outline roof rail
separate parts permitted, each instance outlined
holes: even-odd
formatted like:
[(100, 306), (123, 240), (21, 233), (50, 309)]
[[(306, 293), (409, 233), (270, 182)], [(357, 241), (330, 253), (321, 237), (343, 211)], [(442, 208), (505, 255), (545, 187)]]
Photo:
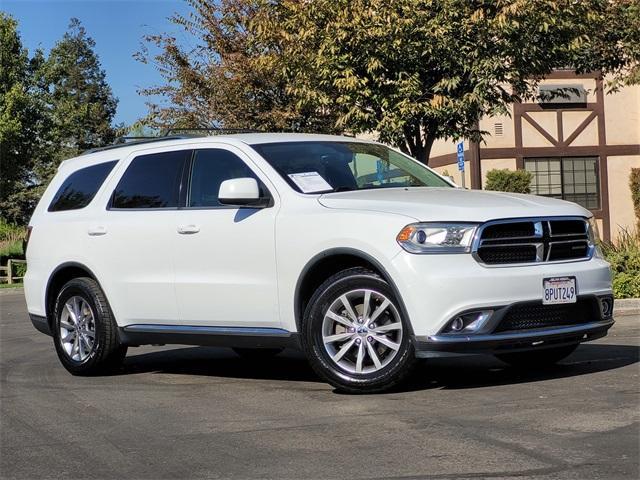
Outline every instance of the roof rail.
[[(191, 136), (185, 135), (170, 135), (172, 136), (152, 137), (121, 137), (116, 140), (114, 144), (102, 147), (95, 148), (87, 150), (80, 154), (84, 155), (104, 151), (126, 147), (133, 145), (149, 144), (159, 142), (170, 140), (191, 138)], [(130, 141), (122, 140), (124, 139), (129, 139)]]
[(201, 135), (205, 134), (210, 135), (238, 134), (243, 133), (261, 133), (261, 130), (242, 128), (221, 128), (217, 127), (201, 128), (172, 128), (167, 129), (164, 133), (164, 136), (173, 135), (177, 133), (185, 135), (193, 134), (197, 135)]
[(220, 128), (214, 127), (212, 128), (170, 128), (165, 131), (159, 136), (128, 136), (118, 137), (112, 145), (90, 149), (80, 153), (82, 155), (115, 149), (133, 145), (137, 145), (158, 142), (175, 139), (184, 139), (191, 138), (195, 136), (218, 135), (228, 134), (251, 133), (258, 133), (258, 130), (234, 128)]

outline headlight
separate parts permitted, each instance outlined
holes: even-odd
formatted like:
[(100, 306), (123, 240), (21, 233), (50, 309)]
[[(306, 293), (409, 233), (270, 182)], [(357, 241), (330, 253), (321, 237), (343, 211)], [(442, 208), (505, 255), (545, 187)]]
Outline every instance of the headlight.
[(596, 220), (593, 216), (588, 219), (589, 224), (588, 229), (588, 233), (589, 243), (594, 246), (595, 256), (597, 258), (604, 258), (603, 254), (600, 247), (600, 235)]
[(398, 243), (407, 251), (411, 253), (468, 253), (470, 252), (475, 232), (478, 226), (477, 224), (461, 223), (416, 223), (405, 226), (397, 236)]

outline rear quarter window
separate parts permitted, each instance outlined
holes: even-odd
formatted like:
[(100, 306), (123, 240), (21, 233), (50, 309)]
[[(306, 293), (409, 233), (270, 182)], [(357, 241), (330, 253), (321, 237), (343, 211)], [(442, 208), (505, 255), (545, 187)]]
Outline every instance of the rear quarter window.
[(106, 162), (80, 169), (69, 175), (57, 191), (48, 209), (49, 212), (74, 210), (84, 208), (90, 203), (106, 178), (116, 164), (118, 160)]

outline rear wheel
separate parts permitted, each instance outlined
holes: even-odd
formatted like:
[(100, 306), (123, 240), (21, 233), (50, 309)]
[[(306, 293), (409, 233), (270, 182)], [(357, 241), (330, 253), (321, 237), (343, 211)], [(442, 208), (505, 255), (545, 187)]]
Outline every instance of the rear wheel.
[(95, 280), (85, 277), (74, 279), (65, 284), (58, 295), (54, 311), (55, 316), (53, 332), (55, 348), (62, 364), (73, 375), (92, 375), (110, 372), (120, 366), (126, 354), (127, 347), (120, 344), (115, 320), (104, 294)]
[(549, 366), (558, 362), (572, 354), (578, 346), (577, 344), (567, 346), (551, 348), (535, 351), (511, 353), (496, 355), (498, 359), (515, 367), (522, 368), (532, 368)]
[(362, 268), (352, 268), (332, 276), (319, 287), (311, 299), (304, 315), (303, 338), (304, 348), (312, 366), (319, 375), (339, 390), (351, 393), (370, 393), (388, 390), (402, 381), (410, 371), (415, 362), (415, 357), (407, 320), (403, 316), (398, 300), (388, 283), (375, 272)]

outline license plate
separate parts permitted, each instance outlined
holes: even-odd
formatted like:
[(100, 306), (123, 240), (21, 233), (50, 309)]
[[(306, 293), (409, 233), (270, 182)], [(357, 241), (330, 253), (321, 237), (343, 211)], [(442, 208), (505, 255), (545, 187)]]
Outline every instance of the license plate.
[(563, 277), (561, 278), (548, 278), (543, 280), (543, 286), (542, 299), (544, 305), (553, 304), (558, 304), (575, 303), (577, 300), (577, 291), (575, 278), (571, 277)]

